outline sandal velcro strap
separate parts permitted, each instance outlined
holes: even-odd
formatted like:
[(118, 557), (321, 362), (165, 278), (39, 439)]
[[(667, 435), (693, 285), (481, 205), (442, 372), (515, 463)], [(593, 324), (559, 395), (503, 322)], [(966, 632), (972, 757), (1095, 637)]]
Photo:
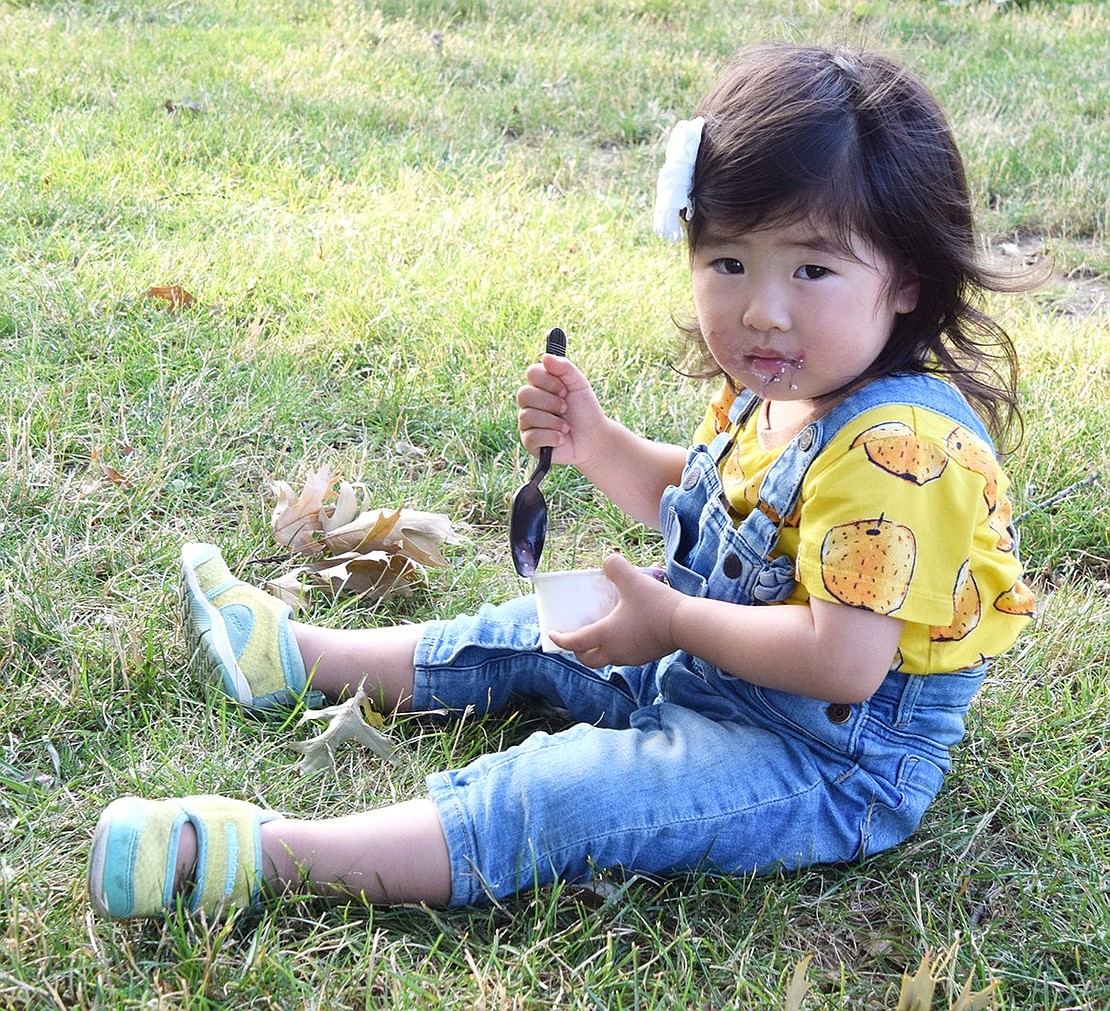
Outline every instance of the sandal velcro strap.
[(154, 915), (172, 907), (175, 871), (181, 831), (187, 820), (186, 814), (175, 801), (151, 801), (136, 797), (123, 797), (112, 802), (101, 815), (93, 837), (89, 860), (88, 887), (91, 904), (102, 915), (117, 919)]
[(246, 910), (258, 904), (262, 879), (261, 824), (280, 816), (276, 812), (266, 811), (250, 803), (212, 795), (183, 797), (179, 803), (197, 833), (198, 855), (188, 907), (192, 911), (203, 911), (210, 914), (232, 908)]

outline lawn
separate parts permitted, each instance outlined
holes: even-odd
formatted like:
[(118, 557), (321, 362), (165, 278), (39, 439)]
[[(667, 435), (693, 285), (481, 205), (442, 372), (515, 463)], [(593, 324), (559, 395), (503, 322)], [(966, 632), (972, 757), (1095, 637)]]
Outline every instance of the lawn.
[[(808, 955), (806, 1009), (896, 1007), (900, 982), (930, 951), (944, 958), (935, 1007), (996, 981), (998, 1008), (1110, 1008), (1109, 508), (1110, 362), (1110, 8), (1101, 2), (581, 0), (78, 2), (0, 1), (0, 683), (0, 1008), (785, 1008), (791, 976)], [(1051, 274), (1037, 290), (990, 301), (1021, 351), (1025, 437), (1009, 456), (1024, 560), (1039, 593), (1038, 616), (1012, 653), (993, 667), (946, 790), (908, 844), (860, 864), (770, 878), (607, 879), (599, 890), (536, 889), (493, 909), (453, 911), (280, 901), (252, 920), (110, 924), (90, 914), (84, 880), (88, 842), (99, 811), (115, 795), (223, 792), (300, 815), (333, 814), (421, 794), (424, 774), (519, 740), (538, 725), (535, 713), (467, 720), (445, 733), (420, 718), (387, 719), (399, 764), (345, 748), (333, 774), (299, 777), (291, 744), (312, 731), (245, 718), (188, 670), (176, 612), (176, 564), (182, 541), (215, 540), (243, 577), (259, 583), (290, 568), (269, 528), (275, 479), (298, 486), (322, 464), (363, 487), (369, 504), (443, 512), (467, 538), (405, 598), (311, 602), (310, 620), (340, 626), (422, 620), (521, 592), (506, 546), (507, 500), (532, 467), (516, 438), (514, 392), (549, 326), (560, 325), (607, 407), (634, 429), (662, 439), (687, 439), (708, 391), (671, 368), (681, 350), (673, 318), (691, 309), (683, 253), (651, 235), (650, 207), (667, 129), (690, 111), (732, 50), (756, 37), (876, 45), (913, 66), (946, 106), (966, 157), (987, 257)], [(544, 565), (592, 564), (616, 546), (641, 565), (659, 559), (657, 537), (612, 509), (575, 473), (556, 471), (545, 486), (552, 516)], [(145, 294), (171, 285), (190, 293), (188, 305)]]

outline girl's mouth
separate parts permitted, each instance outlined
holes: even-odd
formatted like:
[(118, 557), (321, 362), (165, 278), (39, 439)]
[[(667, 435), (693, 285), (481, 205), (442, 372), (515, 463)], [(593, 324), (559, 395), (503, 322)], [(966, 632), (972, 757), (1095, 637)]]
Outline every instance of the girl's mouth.
[(792, 391), (797, 389), (795, 374), (802, 369), (804, 362), (804, 354), (794, 358), (786, 358), (761, 349), (747, 356), (749, 371), (758, 379), (763, 390), (773, 383), (781, 382), (790, 373), (789, 387)]
[(786, 370), (794, 366), (794, 360), (778, 357), (753, 355), (749, 357), (750, 368), (756, 374), (778, 375), (785, 374)]

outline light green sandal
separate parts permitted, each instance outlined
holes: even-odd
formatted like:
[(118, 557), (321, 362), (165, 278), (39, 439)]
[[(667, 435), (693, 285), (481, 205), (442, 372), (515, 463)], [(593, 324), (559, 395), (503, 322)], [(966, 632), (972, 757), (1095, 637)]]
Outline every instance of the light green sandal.
[(210, 795), (165, 800), (148, 800), (130, 796), (114, 800), (102, 813), (93, 836), (89, 859), (88, 888), (91, 905), (100, 915), (118, 920), (162, 915), (175, 907), (174, 883), (181, 832), (187, 821), (196, 830), (198, 849), (195, 871), (182, 895), (182, 904), (190, 911), (216, 916), (235, 910), (250, 910), (259, 903), (262, 880), (261, 824), (280, 818), (279, 814), (242, 801)]
[(198, 664), (233, 699), (249, 709), (260, 711), (287, 709), (302, 703), (315, 708), (325, 704), (323, 693), (308, 690), (305, 666), (289, 624), (292, 608), (265, 592), (233, 577), (216, 545), (191, 543), (182, 547), (182, 616), (191, 664)]

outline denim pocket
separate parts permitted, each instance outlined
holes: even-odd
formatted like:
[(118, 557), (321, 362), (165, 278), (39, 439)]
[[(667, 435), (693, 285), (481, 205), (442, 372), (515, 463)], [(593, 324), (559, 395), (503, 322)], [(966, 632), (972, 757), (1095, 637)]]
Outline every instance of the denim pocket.
[(784, 729), (810, 742), (816, 742), (851, 760), (856, 758), (860, 733), (867, 720), (867, 702), (852, 705), (834, 704), (773, 689), (751, 686), (751, 694), (756, 705), (764, 712), (769, 725)]
[(677, 510), (672, 506), (667, 511), (663, 526), (663, 533), (667, 559), (666, 568), (667, 579), (672, 587), (689, 596), (704, 597), (707, 591), (707, 580), (692, 568), (679, 562), (679, 558), (685, 559), (692, 545), (683, 543), (683, 525)]

